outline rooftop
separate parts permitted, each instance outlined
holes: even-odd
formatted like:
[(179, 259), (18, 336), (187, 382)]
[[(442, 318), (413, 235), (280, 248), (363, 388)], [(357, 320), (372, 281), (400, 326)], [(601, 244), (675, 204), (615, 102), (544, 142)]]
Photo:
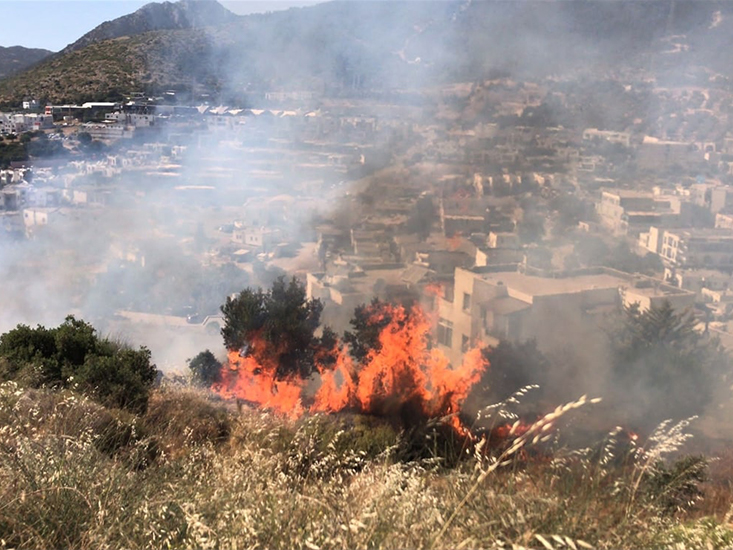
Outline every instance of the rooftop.
[(494, 285), (504, 284), (508, 289), (531, 296), (546, 296), (576, 293), (594, 289), (626, 287), (631, 286), (628, 279), (605, 273), (583, 275), (563, 277), (544, 277), (528, 275), (517, 272), (499, 272), (495, 273), (482, 273), (480, 278)]

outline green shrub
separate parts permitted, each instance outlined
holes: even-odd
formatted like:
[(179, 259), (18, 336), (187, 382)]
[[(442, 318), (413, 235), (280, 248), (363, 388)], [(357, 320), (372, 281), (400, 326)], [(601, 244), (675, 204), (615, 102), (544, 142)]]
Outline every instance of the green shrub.
[(145, 348), (134, 350), (124, 345), (99, 337), (93, 327), (87, 323), (70, 316), (58, 327), (50, 329), (40, 326), (34, 329), (22, 324), (0, 336), (0, 379), (16, 381), (24, 386), (37, 387), (42, 385), (77, 389), (107, 406), (127, 409), (134, 412), (144, 412), (147, 405), (148, 395), (156, 376), (156, 368), (151, 362), (151, 352)]
[(218, 361), (212, 352), (207, 349), (188, 361), (188, 365), (191, 372), (194, 384), (199, 386), (208, 387), (215, 383), (220, 381), (221, 377), (221, 373), (222, 363)]

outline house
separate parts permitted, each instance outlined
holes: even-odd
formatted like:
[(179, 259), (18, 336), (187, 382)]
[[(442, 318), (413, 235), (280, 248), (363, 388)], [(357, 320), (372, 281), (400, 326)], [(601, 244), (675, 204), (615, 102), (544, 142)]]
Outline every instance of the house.
[(23, 210), (23, 222), (27, 229), (35, 226), (46, 226), (58, 219), (61, 215), (59, 208), (28, 208)]
[(687, 166), (695, 166), (705, 163), (705, 153), (701, 150), (693, 143), (665, 140), (660, 139), (650, 136), (645, 136), (637, 151), (637, 163), (640, 168), (652, 170), (666, 168), (674, 165)]
[(485, 246), (477, 248), (475, 262), (476, 267), (491, 265), (521, 263), (524, 257), (524, 253), (518, 235), (511, 232), (490, 232), (486, 240)]
[(236, 228), (232, 233), (232, 241), (239, 244), (242, 244), (255, 249), (260, 249), (265, 252), (271, 251), (276, 245), (282, 241), (282, 230), (275, 228), (245, 226), (247, 227)]
[(593, 128), (589, 128), (584, 131), (582, 137), (584, 141), (592, 141), (596, 140), (619, 144), (629, 147), (631, 146), (631, 134), (627, 132), (604, 131)]
[(368, 303), (375, 297), (394, 302), (403, 302), (406, 296), (418, 297), (414, 291), (410, 291), (409, 286), (420, 283), (423, 277), (416, 278), (420, 272), (408, 273), (402, 265), (381, 266), (377, 265), (363, 267), (343, 261), (338, 261), (322, 272), (308, 273), (306, 277), (306, 293), (308, 299), (320, 299), (324, 305), (322, 322), (331, 326), (348, 326), (357, 306)]
[(648, 248), (653, 252), (659, 254), (665, 264), (676, 267), (705, 268), (733, 268), (733, 235), (729, 229), (701, 229), (663, 230), (653, 227), (649, 230), (657, 236)]
[(612, 231), (616, 235), (622, 235), (639, 236), (642, 231), (652, 226), (668, 227), (674, 225), (678, 225), (684, 203), (680, 197), (655, 194), (649, 192), (630, 190), (602, 190), (600, 199), (595, 206), (601, 225)]
[(503, 268), (478, 267), (470, 269), (456, 268), (452, 296), (439, 299), (437, 337), (439, 346), (445, 351), (451, 362), (460, 363), (463, 353), (478, 343), (494, 345), (501, 340), (520, 342), (534, 338), (542, 351), (554, 351), (567, 346), (583, 346), (597, 328), (595, 322), (609, 311), (624, 305), (637, 304), (643, 310), (667, 300), (676, 308), (690, 307), (694, 304), (695, 294), (647, 277), (631, 275), (605, 268), (596, 268), (538, 276)]

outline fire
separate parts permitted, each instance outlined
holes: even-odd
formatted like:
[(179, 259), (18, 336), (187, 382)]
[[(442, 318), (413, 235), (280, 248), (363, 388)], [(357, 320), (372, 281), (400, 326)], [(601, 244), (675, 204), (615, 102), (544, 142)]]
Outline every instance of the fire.
[(439, 298), (445, 298), (445, 290), (443, 285), (437, 282), (433, 282), (426, 285), (424, 289), (424, 293), (428, 296)]
[(363, 361), (357, 364), (352, 358), (346, 345), (339, 343), (332, 349), (318, 350), (314, 355), (319, 384), (315, 393), (307, 391), (309, 381), (293, 376), (279, 381), (277, 375), (276, 353), (268, 353), (269, 343), (258, 336), (251, 341), (243, 358), (238, 351), (229, 351), (229, 363), (223, 369), (221, 382), (212, 388), (224, 397), (241, 399), (296, 418), (306, 412), (334, 412), (350, 410), (379, 415), (393, 415), (414, 412), (428, 418), (450, 416), (452, 424), (460, 431), (464, 432), (457, 415), (470, 390), (488, 367), (488, 363), (478, 347), (466, 353), (460, 366), (453, 368), (444, 354), (431, 346), (431, 325), (426, 315), (416, 306), (408, 310), (402, 306), (379, 304), (370, 306), (370, 322), (376, 326), (383, 326), (374, 345)]

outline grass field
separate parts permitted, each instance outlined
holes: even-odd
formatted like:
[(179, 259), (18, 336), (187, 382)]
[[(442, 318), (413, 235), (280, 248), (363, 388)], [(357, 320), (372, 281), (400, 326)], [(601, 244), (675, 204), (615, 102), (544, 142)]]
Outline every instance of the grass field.
[(686, 423), (665, 425), (646, 441), (635, 443), (616, 430), (584, 448), (559, 447), (553, 436), (558, 421), (591, 404), (572, 402), (507, 437), (501, 444), (448, 438), (440, 425), (408, 431), (383, 420), (351, 414), (309, 416), (294, 421), (220, 401), (206, 393), (176, 386), (155, 390), (146, 413), (139, 416), (105, 408), (75, 394), (48, 390), (26, 390), (8, 382), (0, 387), (0, 546), (10, 548), (615, 548), (724, 548), (733, 546), (733, 526), (730, 522), (732, 460), (723, 456), (711, 462), (677, 453), (688, 441)]

